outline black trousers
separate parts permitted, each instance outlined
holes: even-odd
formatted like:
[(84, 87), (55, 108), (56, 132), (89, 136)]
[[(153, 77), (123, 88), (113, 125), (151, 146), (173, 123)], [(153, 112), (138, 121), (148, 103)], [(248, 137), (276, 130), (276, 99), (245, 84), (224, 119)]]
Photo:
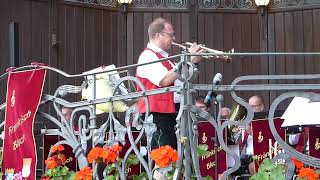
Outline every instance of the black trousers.
[[(151, 145), (153, 150), (161, 146), (168, 145), (170, 145), (172, 148), (177, 149), (177, 140), (175, 132), (175, 128), (176, 122), (175, 117), (176, 119), (176, 114), (174, 113), (156, 113), (152, 112), (153, 118), (153, 122), (156, 124), (157, 128), (156, 132), (153, 133), (152, 145)], [(142, 114), (142, 118), (144, 118), (145, 114)]]

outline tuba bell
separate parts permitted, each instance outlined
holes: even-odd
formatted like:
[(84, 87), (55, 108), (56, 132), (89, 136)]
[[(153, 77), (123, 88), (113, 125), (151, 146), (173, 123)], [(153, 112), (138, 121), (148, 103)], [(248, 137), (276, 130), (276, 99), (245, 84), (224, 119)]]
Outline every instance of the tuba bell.
[[(230, 115), (227, 119), (227, 120), (236, 121), (240, 121), (244, 120), (247, 114), (247, 111), (245, 107), (239, 104), (234, 104), (232, 107), (232, 109)], [(227, 132), (227, 144), (230, 145), (238, 144), (239, 137), (240, 139), (241, 137), (241, 128), (237, 126), (233, 125), (232, 125), (228, 127)]]

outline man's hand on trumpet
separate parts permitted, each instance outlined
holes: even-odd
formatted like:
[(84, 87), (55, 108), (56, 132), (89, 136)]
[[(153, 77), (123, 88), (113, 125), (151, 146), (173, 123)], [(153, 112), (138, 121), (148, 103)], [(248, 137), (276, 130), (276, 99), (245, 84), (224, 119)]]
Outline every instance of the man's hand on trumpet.
[[(203, 45), (194, 43), (188, 48), (189, 53), (201, 53), (205, 50), (204, 49), (200, 47)], [(201, 61), (203, 58), (202, 56), (191, 56), (191, 60), (193, 63), (197, 63)]]

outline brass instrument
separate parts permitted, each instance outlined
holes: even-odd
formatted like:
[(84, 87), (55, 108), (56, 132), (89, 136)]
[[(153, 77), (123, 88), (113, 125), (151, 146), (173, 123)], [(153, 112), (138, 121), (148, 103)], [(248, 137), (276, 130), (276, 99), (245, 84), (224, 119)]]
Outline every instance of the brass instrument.
[[(247, 114), (247, 111), (245, 107), (239, 104), (235, 104), (237, 105), (233, 105), (231, 112), (232, 112), (228, 118), (226, 119), (233, 121), (240, 121), (244, 120)], [(234, 125), (233, 125), (229, 127), (228, 126), (227, 135), (227, 143), (228, 145), (237, 144), (238, 141), (241, 136), (241, 129), (238, 127)]]
[[(216, 55), (210, 56), (205, 56), (205, 58), (211, 58), (213, 57), (218, 58), (222, 58), (227, 60), (231, 60), (231, 57), (226, 55), (218, 55), (224, 53), (225, 53), (225, 52), (209, 48), (202, 45), (199, 45), (202, 50), (203, 48), (205, 54), (206, 53), (213, 53)], [(172, 42), (172, 44), (181, 48), (185, 50), (189, 50), (187, 49), (191, 48), (184, 45), (178, 43)], [(189, 46), (192, 46), (193, 44), (194, 43), (187, 42), (183, 43)], [(234, 51), (233, 47), (229, 52), (229, 53), (233, 53)]]

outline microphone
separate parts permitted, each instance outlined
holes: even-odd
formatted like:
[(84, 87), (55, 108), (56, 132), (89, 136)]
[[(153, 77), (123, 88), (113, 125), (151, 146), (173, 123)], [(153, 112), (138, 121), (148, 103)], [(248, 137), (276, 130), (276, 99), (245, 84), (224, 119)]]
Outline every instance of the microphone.
[[(204, 100), (204, 105), (205, 103), (208, 107), (209, 106), (211, 105), (211, 101), (213, 96), (215, 97), (217, 94), (215, 92), (211, 91), (209, 91), (206, 96)], [(222, 74), (220, 73), (218, 73), (214, 76), (213, 81), (213, 85), (218, 85), (222, 80)]]

